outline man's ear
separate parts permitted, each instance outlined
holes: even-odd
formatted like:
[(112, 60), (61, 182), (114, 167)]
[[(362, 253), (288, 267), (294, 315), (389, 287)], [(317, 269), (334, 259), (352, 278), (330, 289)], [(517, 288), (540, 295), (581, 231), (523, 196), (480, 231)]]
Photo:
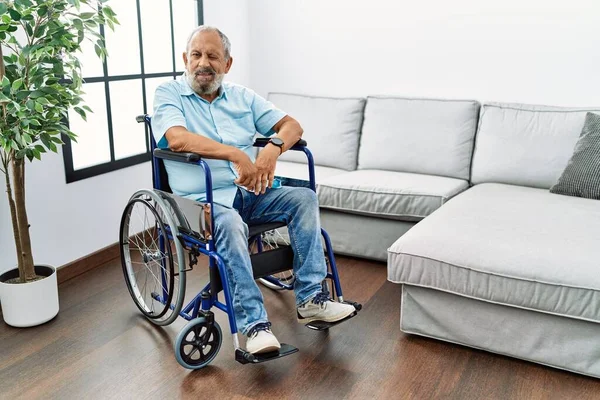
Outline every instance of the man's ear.
[(228, 73), (232, 65), (233, 61), (233, 57), (230, 56), (230, 57), (226, 64), (225, 73)]
[(188, 63), (187, 54), (188, 53), (184, 52), (182, 53), (184, 64), (184, 66), (188, 67), (187, 66), (187, 61)]

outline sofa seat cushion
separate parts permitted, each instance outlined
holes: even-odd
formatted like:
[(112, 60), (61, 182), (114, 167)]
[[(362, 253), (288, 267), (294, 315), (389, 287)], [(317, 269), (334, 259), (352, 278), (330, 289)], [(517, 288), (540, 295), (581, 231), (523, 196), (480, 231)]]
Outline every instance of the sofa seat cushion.
[(600, 201), (554, 194), (544, 189), (490, 183), (477, 185), (452, 199), (434, 214), (422, 221), (401, 237), (388, 250), (388, 279), (393, 282), (432, 288), (486, 301), (600, 323), (600, 269), (598, 263), (600, 256)]
[(358, 170), (320, 180), (317, 190), (321, 207), (365, 215), (374, 215), (380, 217), (408, 221), (419, 221), (437, 209), (449, 199), (469, 186), (467, 181), (459, 179), (419, 174), (377, 170)]
[[(278, 161), (276, 165), (275, 176), (297, 179), (309, 181), (309, 169), (308, 164), (296, 163), (297, 162)], [(347, 172), (341, 169), (315, 165), (315, 180), (317, 184), (324, 179), (345, 173)]]

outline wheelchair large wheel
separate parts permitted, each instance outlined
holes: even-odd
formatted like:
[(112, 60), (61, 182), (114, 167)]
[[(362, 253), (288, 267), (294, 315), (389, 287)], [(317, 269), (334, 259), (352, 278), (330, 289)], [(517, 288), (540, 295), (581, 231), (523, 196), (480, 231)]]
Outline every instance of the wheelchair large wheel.
[(121, 222), (120, 237), (122, 267), (127, 287), (134, 302), (140, 311), (155, 325), (168, 325), (178, 317), (183, 304), (185, 293), (185, 261), (183, 248), (179, 242), (177, 226), (163, 200), (152, 191), (142, 190), (133, 195), (125, 208)]
[(179, 333), (176, 339), (174, 347), (175, 355), (177, 360), (183, 367), (194, 370), (203, 368), (211, 362), (216, 356), (220, 349), (222, 342), (222, 332), (220, 327), (216, 321), (211, 324), (203, 317), (199, 317), (190, 321)]
[[(269, 280), (263, 278), (259, 278), (258, 281), (265, 286), (273, 290), (284, 290), (287, 288), (292, 287), (295, 280), (295, 276), (292, 265), (290, 269), (269, 276), (269, 278), (281, 284), (274, 283)], [(285, 240), (285, 239), (278, 230), (264, 232), (261, 236), (263, 251), (271, 250), (279, 247), (279, 242), (283, 242), (284, 244), (289, 245), (289, 242)]]

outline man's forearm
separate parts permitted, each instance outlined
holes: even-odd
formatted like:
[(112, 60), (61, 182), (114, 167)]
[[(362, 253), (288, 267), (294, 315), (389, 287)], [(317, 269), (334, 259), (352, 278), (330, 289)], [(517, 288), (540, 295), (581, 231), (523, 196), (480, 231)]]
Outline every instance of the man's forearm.
[(166, 135), (170, 150), (177, 152), (191, 152), (196, 153), (205, 158), (226, 160), (231, 161), (235, 161), (239, 155), (240, 150), (232, 146), (225, 145), (209, 138), (189, 132), (184, 127), (172, 127), (167, 131)]
[(281, 139), (284, 143), (283, 147), (283, 151), (287, 151), (298, 142), (301, 138), (303, 133), (303, 129), (297, 121), (290, 119), (291, 120), (284, 121), (279, 130), (276, 136)]

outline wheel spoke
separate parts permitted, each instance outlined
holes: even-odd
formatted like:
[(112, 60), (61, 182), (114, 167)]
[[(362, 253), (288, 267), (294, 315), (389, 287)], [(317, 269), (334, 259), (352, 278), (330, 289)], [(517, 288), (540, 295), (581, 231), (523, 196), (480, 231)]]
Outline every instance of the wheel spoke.
[[(121, 249), (124, 255), (123, 260), (123, 271), (133, 300), (143, 314), (159, 325), (166, 325), (174, 321), (178, 316), (182, 306), (184, 291), (181, 286), (185, 279), (185, 274), (175, 276), (174, 266), (179, 273), (180, 258), (181, 250), (178, 243), (169, 239), (168, 232), (173, 216), (168, 208), (163, 208), (163, 204), (155, 200), (154, 196), (150, 194), (143, 194), (134, 198), (128, 203), (126, 211), (122, 220), (122, 229), (120, 233)], [(157, 296), (163, 299), (158, 301)]]

